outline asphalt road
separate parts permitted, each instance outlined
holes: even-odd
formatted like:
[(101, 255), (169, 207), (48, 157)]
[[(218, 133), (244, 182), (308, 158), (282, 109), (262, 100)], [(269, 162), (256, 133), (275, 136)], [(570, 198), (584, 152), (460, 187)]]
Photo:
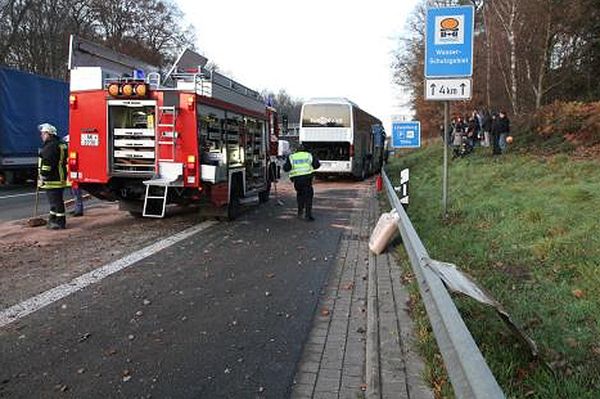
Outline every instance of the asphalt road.
[(235, 222), (218, 224), (95, 284), (0, 330), (0, 397), (20, 398), (41, 397), (105, 398), (112, 397), (197, 398), (284, 398), (290, 395), (293, 378), (318, 300), (338, 251), (338, 245), (349, 221), (353, 199), (358, 195), (357, 182), (321, 183), (316, 186), (315, 214), (317, 221), (312, 223), (295, 219), (295, 202), (291, 192), (283, 193), (284, 207), (272, 201), (248, 212)]
[[(32, 217), (35, 205), (36, 191), (34, 185), (14, 185), (12, 186), (0, 186), (0, 221), (8, 221), (28, 218)], [(40, 190), (38, 208), (38, 215), (47, 216), (49, 209), (45, 193)], [(64, 194), (65, 201), (73, 198), (69, 189), (65, 189)]]

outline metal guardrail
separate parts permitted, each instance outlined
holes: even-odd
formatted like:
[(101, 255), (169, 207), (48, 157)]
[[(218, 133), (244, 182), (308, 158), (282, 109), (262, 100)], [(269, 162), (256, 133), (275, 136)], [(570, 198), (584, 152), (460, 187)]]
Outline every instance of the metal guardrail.
[(451, 297), (440, 278), (426, 265), (426, 261), (429, 257), (409, 218), (400, 202), (386, 173), (382, 170), (383, 179), (389, 201), (397, 211), (400, 218), (398, 225), (406, 251), (409, 257), (429, 319), (455, 393), (458, 398), (473, 398), (482, 399), (505, 398), (504, 394), (499, 386), (459, 313)]

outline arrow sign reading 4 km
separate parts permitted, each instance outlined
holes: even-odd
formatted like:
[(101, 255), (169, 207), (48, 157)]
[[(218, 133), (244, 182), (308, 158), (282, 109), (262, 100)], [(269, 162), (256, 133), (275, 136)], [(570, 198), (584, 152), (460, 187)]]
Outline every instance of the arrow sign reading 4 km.
[(472, 90), (471, 79), (426, 79), (425, 90), (425, 100), (437, 100), (441, 101), (454, 100), (467, 100), (471, 98)]

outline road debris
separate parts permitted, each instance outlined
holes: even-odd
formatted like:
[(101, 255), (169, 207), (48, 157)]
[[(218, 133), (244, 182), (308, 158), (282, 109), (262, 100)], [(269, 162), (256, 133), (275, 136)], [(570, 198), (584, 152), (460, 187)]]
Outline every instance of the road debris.
[(86, 341), (91, 335), (91, 333), (86, 333), (81, 336), (80, 335), (79, 341), (80, 343)]

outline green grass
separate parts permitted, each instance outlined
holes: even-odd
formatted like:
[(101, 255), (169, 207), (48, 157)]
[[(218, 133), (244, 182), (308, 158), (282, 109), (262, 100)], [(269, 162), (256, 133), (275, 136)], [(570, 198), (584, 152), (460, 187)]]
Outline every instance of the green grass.
[[(455, 297), (455, 302), (507, 397), (514, 398), (600, 398), (600, 240), (600, 161), (574, 161), (564, 154), (548, 157), (513, 153), (494, 158), (482, 148), (467, 158), (449, 161), (449, 219), (441, 219), (441, 180), (443, 153), (441, 145), (435, 144), (393, 159), (387, 167), (388, 174), (397, 184), (400, 169), (409, 167), (411, 172), (409, 217), (432, 258), (453, 263), (472, 276), (494, 296), (538, 345), (542, 355), (542, 361), (534, 362), (494, 312), (467, 298)], [(431, 369), (435, 371), (435, 356), (426, 354)], [(437, 375), (429, 381), (443, 381), (445, 377)], [(543, 363), (551, 364), (555, 372), (549, 372)]]

